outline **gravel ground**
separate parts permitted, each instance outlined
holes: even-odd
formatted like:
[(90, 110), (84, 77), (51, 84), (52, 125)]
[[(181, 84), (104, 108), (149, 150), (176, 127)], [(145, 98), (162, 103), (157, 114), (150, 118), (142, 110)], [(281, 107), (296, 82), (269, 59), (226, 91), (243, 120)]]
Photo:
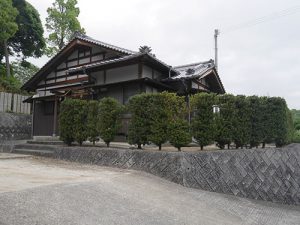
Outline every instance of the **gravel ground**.
[(272, 203), (249, 200), (227, 195), (207, 192), (199, 190), (186, 188), (142, 172), (94, 166), (34, 157), (19, 158), (0, 155), (0, 225), (51, 225), (55, 224), (64, 225), (111, 225), (115, 224), (134, 225), (154, 224), (173, 225), (197, 225), (202, 224), (206, 225), (239, 224), (248, 225), (252, 224), (275, 225), (279, 224), (300, 225), (300, 207), (295, 206), (277, 205)]

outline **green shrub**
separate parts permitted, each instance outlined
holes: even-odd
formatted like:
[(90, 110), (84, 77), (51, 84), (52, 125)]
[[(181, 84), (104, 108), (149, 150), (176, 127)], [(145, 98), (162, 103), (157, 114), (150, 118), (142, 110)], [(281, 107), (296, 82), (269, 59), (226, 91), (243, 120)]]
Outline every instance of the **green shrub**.
[(169, 138), (170, 134), (169, 133), (170, 125), (171, 121), (174, 121), (179, 118), (184, 118), (186, 111), (186, 105), (183, 97), (179, 97), (174, 93), (161, 92), (163, 93), (149, 94), (141, 94), (130, 98), (128, 106), (128, 111), (131, 113), (132, 117), (129, 127), (128, 139), (130, 144), (137, 144), (140, 149), (142, 144), (152, 142), (155, 144), (161, 149), (161, 145), (166, 142)]
[(220, 109), (220, 113), (219, 113), (215, 116), (216, 124), (216, 132), (215, 141), (217, 142), (217, 146), (222, 149), (224, 149), (226, 144), (229, 147), (233, 139), (235, 110), (235, 98), (233, 95), (229, 94), (225, 94), (223, 95), (219, 95), (218, 94), (216, 103), (219, 105)]
[(99, 135), (97, 123), (98, 123), (98, 118), (99, 102), (97, 101), (89, 101), (87, 107), (87, 129), (88, 137), (89, 141), (93, 142), (93, 145), (95, 145), (95, 143), (98, 139), (97, 138)]
[(289, 126), (288, 121), (287, 106), (285, 100), (281, 98), (277, 97), (270, 97), (272, 98), (268, 98), (267, 102), (268, 112), (268, 122), (267, 126), (269, 131), (268, 133), (267, 140), (269, 142), (275, 142), (276, 147), (280, 147), (288, 143), (289, 137)]
[(158, 94), (152, 94), (151, 100), (149, 106), (149, 111), (151, 111), (150, 120), (150, 131), (148, 136), (148, 140), (152, 142), (158, 146), (160, 151), (163, 143), (169, 140), (170, 136), (170, 124), (180, 118), (181, 120), (185, 116), (186, 110), (186, 105), (183, 97), (179, 97), (174, 93), (163, 92)]
[(204, 146), (208, 145), (213, 143), (215, 137), (216, 129), (213, 111), (213, 105), (215, 104), (216, 96), (215, 94), (201, 93), (193, 96), (191, 101), (192, 109), (194, 115), (191, 121), (191, 128), (193, 137), (195, 138), (197, 142), (200, 146), (202, 151)]
[(81, 146), (84, 141), (87, 140), (88, 135), (87, 124), (87, 113), (88, 115), (87, 108), (87, 101), (76, 99), (72, 101), (74, 102), (73, 114), (74, 118), (74, 122), (73, 126), (74, 126), (73, 130), (74, 140), (78, 142), (80, 146)]
[(169, 139), (170, 143), (180, 151), (181, 151), (181, 147), (183, 147), (187, 145), (191, 142), (191, 135), (189, 131), (189, 125), (187, 121), (182, 119), (178, 119), (174, 121), (169, 125)]
[(240, 95), (236, 96), (235, 95), (235, 100), (234, 111), (235, 109), (233, 120), (233, 128), (234, 126), (233, 133), (233, 140), (237, 148), (245, 146), (250, 142), (251, 132), (251, 124), (250, 117), (251, 113), (250, 108), (250, 103), (248, 99), (244, 96)]
[(129, 126), (128, 135), (128, 140), (129, 144), (137, 144), (139, 149), (141, 149), (141, 145), (147, 144), (148, 142), (148, 135), (150, 132), (150, 125), (151, 109), (149, 105), (150, 104), (152, 95), (151, 94), (147, 94), (143, 93), (145, 94), (136, 95), (130, 98), (128, 104), (127, 109), (131, 114), (131, 118)]
[(99, 104), (98, 125), (98, 129), (101, 139), (106, 143), (108, 148), (110, 143), (114, 138), (121, 126), (120, 116), (123, 110), (122, 106), (118, 101), (113, 98), (107, 97), (109, 98), (104, 98), (100, 100)]
[(292, 142), (295, 143), (300, 143), (300, 131), (295, 131), (293, 137)]
[(87, 114), (87, 102), (82, 100), (76, 99), (65, 99), (61, 104), (60, 112), (59, 116), (60, 132), (60, 137), (67, 145), (71, 145), (72, 141), (76, 141), (81, 145), (87, 138), (87, 128), (86, 124)]
[(70, 145), (74, 140), (74, 124), (75, 120), (74, 109), (74, 100), (72, 99), (66, 99), (61, 103), (59, 117), (59, 124), (60, 134), (60, 138), (65, 144)]
[(250, 127), (250, 148), (254, 147), (258, 147), (261, 142), (262, 144), (262, 142), (264, 138), (264, 128), (265, 130), (264, 123), (264, 116), (265, 112), (262, 98), (261, 98), (257, 96), (251, 96), (246, 98), (248, 99), (250, 106)]

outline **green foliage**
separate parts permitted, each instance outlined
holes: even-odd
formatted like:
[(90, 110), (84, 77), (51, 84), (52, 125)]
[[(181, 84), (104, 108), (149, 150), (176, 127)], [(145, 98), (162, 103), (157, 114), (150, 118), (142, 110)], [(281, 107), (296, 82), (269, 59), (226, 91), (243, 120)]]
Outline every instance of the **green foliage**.
[(129, 99), (129, 102), (127, 106), (127, 110), (131, 113), (132, 117), (129, 125), (128, 136), (128, 140), (129, 144), (137, 144), (139, 149), (141, 149), (141, 145), (143, 144), (147, 144), (148, 142), (148, 135), (150, 132), (150, 121), (151, 120), (147, 119), (151, 117), (151, 110), (149, 106), (152, 95), (150, 94), (142, 93), (144, 94), (136, 95), (134, 96)]
[(149, 119), (150, 121), (150, 130), (148, 136), (148, 140), (158, 146), (160, 151), (163, 143), (164, 143), (169, 139), (170, 135), (170, 124), (175, 122), (180, 117), (184, 116), (185, 111), (185, 103), (183, 97), (179, 97), (174, 93), (163, 92), (158, 94), (151, 94), (151, 100), (147, 109), (152, 111)]
[(9, 40), (9, 45), (13, 50), (14, 52), (18, 54), (22, 53), (24, 57), (38, 57), (42, 56), (45, 45), (45, 40), (43, 36), (44, 31), (41, 20), (40, 21), (40, 16), (38, 12), (31, 4), (24, 0), (13, 0), (13, 6), (17, 9), (19, 13), (16, 18), (16, 22), (18, 26), (18, 30)]
[(1, 43), (8, 40), (10, 38), (17, 32), (18, 28), (18, 26), (16, 22), (16, 18), (18, 14), (18, 10), (13, 7), (12, 0), (0, 0), (0, 10), (1, 8), (0, 15), (0, 41)]
[(260, 143), (262, 143), (264, 136), (265, 131), (264, 122), (265, 109), (264, 102), (262, 98), (257, 96), (249, 96), (248, 99), (250, 106), (250, 122), (251, 126), (250, 131), (250, 147), (258, 147)]
[(220, 113), (215, 117), (216, 123), (216, 133), (215, 140), (220, 148), (223, 149), (225, 148), (225, 145), (230, 145), (233, 140), (234, 131), (234, 127), (235, 105), (235, 98), (233, 95), (227, 94), (223, 94), (225, 95), (218, 95), (216, 99), (217, 106), (218, 104), (220, 108)]
[(185, 102), (183, 97), (176, 96), (176, 94), (172, 93), (163, 92), (158, 94), (143, 94), (131, 97), (128, 106), (128, 110), (132, 115), (131, 122), (129, 126), (129, 130), (128, 139), (130, 144), (137, 144), (140, 149), (141, 145), (149, 142), (153, 142), (155, 144), (161, 149), (161, 145), (169, 139), (170, 135), (171, 128), (170, 124), (184, 117), (186, 113), (186, 109)]
[(268, 142), (275, 142), (276, 146), (280, 147), (288, 143), (289, 137), (289, 130), (287, 112), (287, 106), (285, 100), (281, 98), (277, 97), (272, 97), (267, 99), (268, 115), (268, 122), (267, 126), (269, 131), (267, 137)]
[(300, 129), (300, 110), (292, 109), (291, 111), (293, 122), (294, 127), (298, 132)]
[(189, 125), (187, 121), (182, 119), (178, 119), (171, 122), (169, 126), (169, 139), (170, 143), (180, 151), (181, 151), (181, 147), (183, 147), (189, 144), (191, 141), (192, 140), (191, 135), (189, 131)]
[(20, 81), (14, 77), (13, 76), (7, 77), (2, 75), (1, 77), (0, 75), (0, 91), (3, 91), (15, 93), (21, 93), (20, 89), (21, 85)]
[(298, 130), (296, 130), (293, 135), (292, 142), (295, 143), (300, 143), (300, 131)]
[(110, 143), (114, 138), (121, 126), (120, 118), (121, 112), (122, 114), (123, 109), (122, 105), (116, 100), (113, 98), (108, 97), (110, 98), (105, 98), (101, 99), (99, 103), (98, 120), (98, 130), (100, 134), (101, 139), (106, 143), (108, 147)]
[(62, 102), (60, 110), (59, 118), (60, 130), (60, 137), (66, 144), (71, 145), (72, 141), (77, 141), (81, 146), (84, 140), (86, 140), (88, 135), (86, 123), (87, 119), (87, 102), (82, 100), (76, 99), (67, 99)]
[(73, 112), (73, 116), (74, 120), (73, 129), (74, 140), (78, 142), (80, 146), (82, 145), (83, 141), (85, 141), (86, 140), (88, 136), (88, 132), (86, 124), (87, 124), (87, 113), (88, 115), (87, 108), (87, 101), (76, 99), (74, 100), (73, 101), (73, 107), (74, 105)]
[(76, 7), (77, 3), (77, 0), (55, 0), (51, 7), (47, 9), (48, 15), (46, 19), (46, 26), (47, 30), (50, 34), (47, 40), (49, 46), (47, 50), (47, 55), (52, 56), (65, 46), (66, 43), (71, 40), (75, 32), (78, 31), (84, 34), (84, 30), (81, 26), (78, 18), (80, 11), (78, 7)]
[(66, 99), (61, 103), (59, 117), (60, 138), (65, 144), (70, 145), (74, 140), (74, 127), (75, 117), (74, 112), (75, 104), (73, 99)]
[(89, 140), (90, 141), (95, 145), (95, 143), (98, 139), (97, 138), (99, 135), (98, 128), (97, 130), (98, 117), (98, 113), (99, 105), (98, 101), (90, 101), (88, 102), (87, 119), (87, 129)]
[(20, 81), (21, 84), (23, 84), (29, 80), (34, 74), (38, 72), (39, 68), (31, 63), (27, 61), (23, 60), (19, 60), (12, 63), (12, 69), (13, 75), (16, 79)]
[(250, 104), (249, 100), (244, 96), (239, 95), (235, 97), (234, 113), (233, 120), (233, 128), (234, 126), (233, 133), (233, 140), (236, 146), (236, 148), (243, 147), (249, 143), (251, 138), (251, 127), (250, 114), (251, 116)]
[(202, 150), (204, 146), (205, 146), (213, 143), (215, 136), (216, 130), (214, 117), (213, 110), (213, 105), (215, 104), (216, 100), (216, 94), (200, 93), (195, 95), (192, 98), (192, 109), (194, 113), (194, 115), (191, 122), (191, 128), (193, 136), (196, 139)]

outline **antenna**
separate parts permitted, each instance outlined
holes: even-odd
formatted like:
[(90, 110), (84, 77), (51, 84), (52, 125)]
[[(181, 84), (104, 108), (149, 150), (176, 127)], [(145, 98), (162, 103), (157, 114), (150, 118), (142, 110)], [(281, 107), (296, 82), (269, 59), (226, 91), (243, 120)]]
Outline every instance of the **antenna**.
[(217, 71), (218, 69), (218, 36), (220, 33), (218, 29), (215, 29), (214, 31), (215, 47), (215, 67)]

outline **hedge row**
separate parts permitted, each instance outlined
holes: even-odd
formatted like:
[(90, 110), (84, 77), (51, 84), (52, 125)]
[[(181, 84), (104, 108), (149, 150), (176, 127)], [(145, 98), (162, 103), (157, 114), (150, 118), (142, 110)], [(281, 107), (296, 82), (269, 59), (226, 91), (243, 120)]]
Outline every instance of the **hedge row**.
[[(144, 144), (154, 143), (161, 149), (162, 144), (168, 141), (179, 150), (191, 142), (192, 135), (202, 148), (215, 142), (219, 148), (223, 149), (227, 146), (229, 147), (233, 142), (237, 148), (263, 146), (267, 143), (275, 143), (278, 148), (290, 142), (293, 136), (293, 126), (292, 117), (284, 99), (275, 97), (239, 96), (234, 96), (229, 94), (219, 95), (204, 93), (197, 94), (191, 97), (191, 107), (189, 110), (184, 97), (180, 97), (173, 93), (162, 92), (155, 94), (142, 94), (131, 97), (125, 111), (131, 113), (131, 119), (128, 132), (128, 143), (137, 145), (140, 149)], [(81, 145), (83, 141), (88, 139), (94, 143), (99, 136), (108, 146), (120, 128), (120, 117), (124, 109), (114, 98), (105, 98), (99, 101), (87, 101), (72, 99), (68, 99), (63, 102), (61, 106), (60, 119), (60, 135), (63, 141), (70, 145), (73, 141), (77, 141)], [(188, 109), (193, 116), (190, 125), (187, 120), (188, 116)], [(213, 112), (213, 106), (218, 106), (220, 110), (217, 114)]]
[[(266, 143), (275, 143), (278, 148), (291, 142), (293, 134), (293, 127), (291, 114), (284, 99), (276, 97), (261, 97), (253, 96), (247, 97), (238, 95), (234, 96), (229, 94), (219, 95), (201, 93), (192, 97), (192, 106), (194, 113), (191, 125), (193, 135), (201, 147), (211, 144), (215, 141), (220, 148), (224, 149), (226, 145), (229, 147), (231, 143), (235, 144), (236, 148), (247, 146), (252, 147), (256, 147), (261, 144), (264, 147)], [(212, 106), (217, 104), (221, 111), (216, 114), (213, 113)]]
[(60, 130), (60, 137), (66, 144), (71, 145), (72, 141), (77, 141), (81, 146), (84, 141), (88, 139), (94, 143), (99, 136), (109, 147), (109, 144), (114, 138), (120, 126), (120, 116), (123, 110), (123, 106), (116, 100), (112, 98), (104, 98), (98, 102), (99, 101), (87, 101), (75, 99), (67, 99), (63, 101), (61, 105), (61, 109), (59, 118)]

